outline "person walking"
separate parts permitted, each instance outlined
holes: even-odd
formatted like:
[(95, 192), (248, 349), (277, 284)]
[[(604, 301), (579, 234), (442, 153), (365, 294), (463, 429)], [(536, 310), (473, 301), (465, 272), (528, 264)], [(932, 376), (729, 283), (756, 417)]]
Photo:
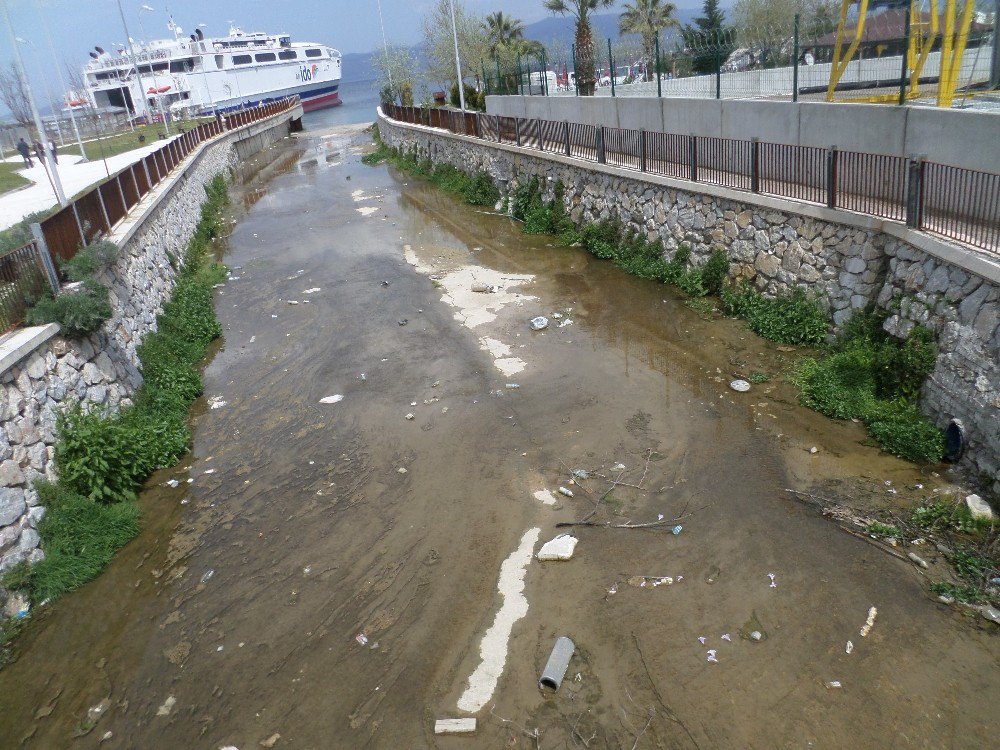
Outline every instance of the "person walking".
[(30, 148), (22, 136), (16, 146), (17, 151), (21, 154), (24, 161), (24, 165), (30, 169), (33, 165), (30, 154), (31, 153)]
[(45, 161), (45, 151), (43, 146), (39, 141), (35, 141), (34, 146), (33, 146), (35, 155), (38, 161), (44, 165)]
[(50, 153), (54, 163), (58, 165), (58, 153), (57, 146), (54, 140), (50, 138), (48, 141), (48, 145)]

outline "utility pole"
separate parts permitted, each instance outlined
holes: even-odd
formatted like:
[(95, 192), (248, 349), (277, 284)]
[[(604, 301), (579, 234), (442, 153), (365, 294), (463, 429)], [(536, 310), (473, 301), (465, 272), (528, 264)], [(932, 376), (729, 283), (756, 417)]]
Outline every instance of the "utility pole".
[[(51, 56), (53, 61), (58, 59), (55, 49), (49, 25), (46, 17), (42, 10), (39, 0), (36, 0), (36, 10), (41, 17), (46, 35)], [(75, 137), (80, 151), (81, 159), (81, 163), (88, 161), (79, 131), (73, 105), (68, 105), (70, 117), (72, 123)], [(61, 66), (57, 65), (56, 68), (62, 96), (60, 101), (65, 102), (67, 88), (65, 79)]]
[[(40, 142), (45, 139), (45, 133), (42, 123), (22, 62), (20, 52), (9, 13), (6, 0), (0, 0), (6, 25), (10, 38), (16, 72), (23, 85)], [(60, 206), (66, 206), (67, 202), (55, 163), (50, 150), (44, 143), (42, 149), (45, 162), (56, 198)]]
[(392, 78), (391, 63), (389, 57), (386, 34), (385, 33), (383, 17), (381, 5), (381, 0), (377, 0), (378, 9), (381, 31), (383, 39), (383, 46), (386, 63), (386, 69), (390, 90), (394, 92), (394, 87)]
[(454, 45), (455, 54), (456, 68), (458, 79), (457, 83), (460, 101), (460, 107), (463, 112), (465, 111), (464, 87), (461, 68), (457, 32), (457, 27), (455, 18), (454, 1), (449, 0), (452, 20)]
[[(135, 69), (136, 76), (139, 87), (143, 110), (149, 124), (152, 119), (148, 103), (145, 86), (143, 82), (139, 68), (139, 61), (135, 52), (133, 42), (128, 29), (121, 2), (121, 0), (117, 0), (118, 7), (133, 64)], [(135, 111), (135, 102), (133, 102), (133, 111)], [(167, 117), (164, 117), (165, 122)]]
[(990, 84), (991, 89), (1000, 89), (1000, 0), (996, 0), (993, 19), (993, 37)]

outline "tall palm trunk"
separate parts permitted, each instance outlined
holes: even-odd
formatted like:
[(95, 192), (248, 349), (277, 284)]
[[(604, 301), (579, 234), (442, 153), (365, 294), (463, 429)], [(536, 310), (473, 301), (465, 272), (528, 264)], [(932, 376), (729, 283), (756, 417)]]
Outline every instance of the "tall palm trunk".
[(576, 53), (576, 75), (580, 96), (593, 96), (595, 87), (595, 68), (593, 38), (588, 18), (580, 18), (577, 22), (575, 33)]

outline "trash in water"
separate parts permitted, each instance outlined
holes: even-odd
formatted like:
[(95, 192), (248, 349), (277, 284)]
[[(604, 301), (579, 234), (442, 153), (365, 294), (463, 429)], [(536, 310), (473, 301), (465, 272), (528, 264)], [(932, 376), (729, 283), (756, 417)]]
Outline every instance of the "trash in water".
[(551, 317), (554, 319), (559, 320), (563, 318), (564, 317), (561, 313), (555, 312), (556, 313), (552, 313)]
[(713, 650), (708, 650), (707, 655), (707, 661), (711, 663), (718, 663), (718, 660), (716, 656), (717, 652), (714, 648)]
[(316, 288), (312, 288), (305, 290), (304, 290), (303, 294), (312, 294), (321, 291), (321, 289), (317, 287)]
[(721, 636), (721, 639), (730, 642), (732, 641), (730, 633), (726, 633)]
[(828, 681), (825, 686), (829, 689), (838, 689), (842, 687), (842, 682), (835, 680), (833, 681)]
[(676, 536), (680, 534), (684, 526), (680, 525), (676, 525), (671, 529), (671, 533)]
[(363, 646), (368, 645), (368, 637), (363, 633), (358, 633), (355, 637), (356, 642)]
[(745, 380), (739, 379), (735, 379), (730, 384), (730, 388), (735, 391), (740, 392), (748, 392), (751, 387), (749, 382)]
[(208, 399), (208, 404), (211, 409), (215, 409), (220, 408), (226, 406), (227, 402), (223, 400), (222, 396), (213, 396)]
[(860, 633), (861, 637), (866, 637), (872, 629), (877, 615), (877, 611), (876, 607), (872, 606), (869, 611), (865, 624), (861, 627)]
[(569, 637), (561, 636), (556, 640), (538, 683), (540, 688), (547, 687), (553, 690), (558, 690), (563, 680), (570, 661), (575, 651), (575, 644)]
[(415, 416), (413, 413), (409, 413), (405, 415), (405, 419), (410, 421), (414, 420)]
[(709, 571), (706, 577), (705, 582), (710, 585), (715, 583), (721, 575), (721, 569), (717, 566), (712, 566)]
[(176, 698), (173, 696), (169, 696), (157, 710), (156, 716), (168, 716), (176, 702)]
[(909, 559), (920, 567), (924, 569), (928, 569), (928, 563), (923, 559), (914, 553), (910, 551), (907, 555)]
[(538, 316), (529, 320), (529, 327), (533, 330), (538, 331), (547, 328), (548, 324), (548, 319), (543, 316)]
[(381, 282), (381, 286), (383, 287), (387, 287), (391, 284), (390, 283), (388, 280), (384, 280)]
[(738, 630), (738, 634), (745, 640), (756, 642), (761, 642), (767, 639), (767, 634), (755, 611), (753, 611), (750, 619)]
[(984, 605), (978, 608), (983, 617), (995, 623), (1000, 624), (1000, 610), (987, 605)]
[(170, 479), (172, 480), (168, 480), (165, 484), (171, 488), (175, 488), (179, 486), (179, 481), (175, 479)]
[(200, 580), (201, 583), (207, 583), (213, 576), (215, 572), (214, 569), (208, 569), (203, 575)]
[(818, 453), (818, 449), (816, 446), (812, 446), (809, 450), (810, 454), (814, 454)]
[(853, 642), (849, 640), (846, 644), (845, 651), (847, 654), (851, 654), (853, 652), (854, 646)]
[(399, 319), (398, 324), (400, 326), (406, 326), (408, 322), (408, 319)]
[(476, 718), (443, 719), (435, 721), (434, 734), (461, 734), (474, 733), (476, 729)]
[(299, 303), (299, 301), (295, 300), (289, 300), (286, 302), (290, 305), (298, 305)]
[(343, 400), (344, 396), (341, 394), (337, 394), (320, 399), (319, 403), (324, 404), (332, 404), (337, 403)]
[(698, 636), (698, 641), (703, 645), (707, 642), (707, 638), (703, 636)]
[(607, 595), (613, 595), (617, 593), (618, 589), (617, 583), (613, 585), (607, 590)]
[(770, 580), (769, 588), (775, 588), (777, 587), (775, 579), (775, 574), (773, 573), (768, 573), (767, 575)]
[(498, 291), (498, 287), (495, 285), (483, 284), (479, 283), (477, 284), (473, 284), (470, 291), (477, 293), (495, 293)]
[(649, 576), (637, 575), (629, 578), (627, 582), (630, 586), (640, 588), (648, 587), (653, 588), (662, 585), (672, 585), (674, 582), (674, 578), (667, 576)]
[(361, 381), (366, 381), (366, 375), (365, 373), (361, 373), (358, 378)]
[(589, 472), (585, 470), (581, 469), (572, 470), (572, 474), (575, 479), (585, 480), (589, 478)]
[(407, 473), (407, 469), (403, 467), (399, 467), (396, 471), (400, 474), (405, 474)]
[(750, 639), (756, 642), (759, 642), (763, 640), (764, 636), (762, 632), (757, 630), (755, 630), (750, 633)]
[(508, 389), (519, 389), (519, 384), (515, 383), (508, 383), (504, 386)]
[(573, 323), (572, 319), (565, 319), (558, 324), (557, 328), (562, 328), (573, 324)]
[(536, 556), (538, 560), (542, 561), (559, 560), (569, 560), (572, 556), (578, 539), (568, 534), (561, 534), (550, 541), (542, 545)]
[(572, 498), (574, 495), (572, 491), (564, 487), (560, 486), (558, 489), (558, 492), (563, 495)]

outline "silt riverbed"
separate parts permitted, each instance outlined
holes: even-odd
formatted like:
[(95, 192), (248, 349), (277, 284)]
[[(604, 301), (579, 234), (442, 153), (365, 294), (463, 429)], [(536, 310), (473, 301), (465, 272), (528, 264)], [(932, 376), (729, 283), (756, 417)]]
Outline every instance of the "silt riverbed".
[[(986, 747), (997, 737), (998, 641), (992, 625), (935, 601), (922, 571), (848, 535), (785, 490), (833, 495), (847, 487), (903, 505), (946, 481), (866, 446), (861, 425), (828, 420), (797, 405), (795, 390), (779, 377), (797, 354), (759, 339), (739, 323), (694, 309), (667, 287), (637, 280), (581, 251), (524, 235), (514, 221), (466, 206), (390, 168), (360, 164), (371, 137), (355, 128), (288, 138), (250, 164), (232, 190), (234, 225), (221, 250), (232, 277), (216, 294), (224, 336), (204, 370), (205, 397), (194, 410), (194, 449), (184, 464), (157, 474), (141, 497), (145, 528), (97, 581), (37, 612), (18, 645), (18, 659), (0, 671), (0, 746), (34, 748), (439, 748)], [(559, 692), (541, 691), (536, 683), (556, 637), (571, 637), (577, 647)], [(533, 557), (542, 543), (567, 530), (580, 540), (571, 561), (542, 563)], [(474, 735), (434, 736), (435, 719), (476, 716)], [(615, 524), (667, 523), (645, 529), (555, 526), (587, 515), (601, 500), (593, 520)], [(729, 390), (729, 380), (755, 372), (771, 375), (744, 394)], [(527, 320), (547, 316), (549, 328), (532, 332)]]

